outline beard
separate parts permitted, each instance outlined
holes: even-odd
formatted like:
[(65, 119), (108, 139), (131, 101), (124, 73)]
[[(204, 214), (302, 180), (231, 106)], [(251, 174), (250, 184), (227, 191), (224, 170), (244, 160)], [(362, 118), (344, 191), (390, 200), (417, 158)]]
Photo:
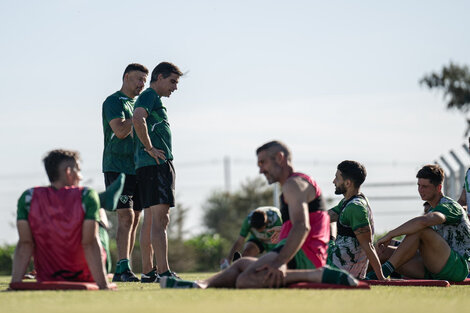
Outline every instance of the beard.
[(338, 195), (346, 193), (346, 187), (344, 185), (343, 183), (343, 185), (335, 186), (335, 194)]

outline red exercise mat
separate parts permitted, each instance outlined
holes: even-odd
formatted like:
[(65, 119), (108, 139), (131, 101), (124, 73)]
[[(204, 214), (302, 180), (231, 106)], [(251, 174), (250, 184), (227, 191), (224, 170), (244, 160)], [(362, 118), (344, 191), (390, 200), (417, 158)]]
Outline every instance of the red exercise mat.
[(470, 285), (470, 278), (466, 278), (464, 281), (458, 282), (450, 282), (451, 285)]
[(360, 281), (358, 286), (351, 286), (335, 284), (320, 283), (302, 282), (291, 284), (287, 286), (288, 288), (303, 289), (370, 289), (369, 285), (366, 282)]
[(449, 287), (450, 285), (449, 281), (443, 280), (438, 280), (416, 279), (411, 279), (407, 280), (403, 279), (393, 279), (391, 280), (387, 280), (383, 281), (379, 280), (367, 280), (366, 282), (371, 285), (394, 286), (418, 286), (439, 287)]
[[(78, 282), (56, 281), (45, 281), (43, 282), (22, 282), (10, 283), (10, 289), (15, 290), (99, 290), (98, 286), (94, 283), (84, 282)], [(117, 289), (116, 284), (112, 283), (110, 285), (110, 289)]]

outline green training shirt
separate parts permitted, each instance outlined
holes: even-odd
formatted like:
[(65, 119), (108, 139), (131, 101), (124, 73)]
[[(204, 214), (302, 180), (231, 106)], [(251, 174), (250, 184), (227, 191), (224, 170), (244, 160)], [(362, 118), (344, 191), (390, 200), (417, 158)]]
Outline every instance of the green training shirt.
[[(85, 213), (84, 219), (100, 221), (99, 211), (100, 207), (100, 203), (98, 193), (92, 189), (87, 188), (83, 188), (82, 193), (82, 203), (83, 209)], [(25, 191), (21, 196), (18, 201), (17, 208), (17, 220), (28, 220), (29, 210), (30, 212), (31, 201), (33, 196), (34, 188), (32, 188)]]
[[(250, 233), (256, 238), (263, 243), (267, 244), (271, 244), (270, 239), (273, 233), (268, 233), (266, 230), (275, 226), (282, 226), (282, 220), (280, 210), (274, 207), (261, 207), (249, 213), (249, 214), (244, 220), (240, 232), (240, 236), (245, 237)], [(265, 230), (260, 232), (257, 230), (251, 227), (251, 217), (254, 211), (258, 210), (266, 212), (268, 221)]]
[(135, 175), (134, 156), (134, 141), (132, 135), (128, 135), (126, 138), (122, 139), (117, 138), (109, 124), (110, 121), (116, 118), (131, 119), (133, 112), (135, 100), (126, 96), (122, 91), (117, 91), (106, 99), (102, 107), (102, 119), (104, 138), (104, 144), (102, 168), (103, 172), (114, 172)]
[(436, 225), (431, 227), (440, 235), (441, 235), (448, 244), (452, 250), (464, 257), (470, 266), (470, 222), (467, 214), (460, 204), (448, 197), (444, 196), (436, 207), (430, 209), (429, 213), (434, 212), (440, 212), (445, 216), (446, 220), (443, 224)]
[[(172, 150), (170, 125), (168, 121), (167, 112), (161, 101), (160, 97), (155, 90), (149, 87), (140, 95), (135, 104), (135, 108), (141, 107), (147, 111), (148, 115), (146, 122), (148, 130), (148, 134), (152, 143), (153, 147), (164, 151), (167, 160), (173, 160)], [(146, 166), (157, 165), (157, 161), (144, 150), (145, 148), (142, 143), (137, 137), (134, 129), (134, 136), (136, 137), (135, 144), (135, 165), (136, 169)]]
[[(367, 271), (368, 259), (359, 242), (356, 237), (341, 235), (338, 233), (335, 243), (329, 247), (327, 264), (346, 270), (356, 277), (363, 278)], [(338, 215), (338, 223), (340, 223), (344, 226), (349, 227), (354, 231), (364, 226), (371, 225), (372, 237), (374, 231), (370, 221), (372, 218), (369, 214), (368, 206), (369, 208), (368, 200), (364, 197), (355, 197), (349, 201), (343, 209), (342, 208), (346, 199), (342, 199), (337, 206), (331, 209)]]

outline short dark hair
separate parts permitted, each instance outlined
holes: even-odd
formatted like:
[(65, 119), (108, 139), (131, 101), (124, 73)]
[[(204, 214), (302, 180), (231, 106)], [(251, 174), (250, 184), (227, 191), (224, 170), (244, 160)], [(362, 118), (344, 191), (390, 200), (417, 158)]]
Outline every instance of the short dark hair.
[(71, 161), (76, 162), (80, 160), (80, 155), (78, 151), (66, 150), (61, 149), (57, 149), (49, 152), (43, 159), (44, 165), (49, 179), (51, 183), (56, 181), (60, 178), (59, 168), (62, 163), (67, 161)]
[(280, 141), (275, 140), (264, 144), (257, 149), (256, 152), (257, 156), (261, 151), (263, 151), (267, 150), (271, 158), (274, 158), (275, 154), (280, 151), (283, 152), (286, 157), (288, 161), (291, 161), (291, 154), (290, 149), (287, 147), (288, 146)]
[(151, 83), (155, 81), (157, 81), (159, 75), (162, 74), (163, 78), (167, 78), (168, 77), (172, 74), (176, 74), (179, 76), (183, 76), (183, 74), (177, 66), (169, 62), (160, 62), (153, 70), (151, 76)]
[(351, 180), (356, 188), (359, 188), (365, 180), (366, 176), (367, 176), (367, 172), (364, 166), (360, 163), (356, 161), (349, 160), (345, 160), (338, 165), (337, 168), (341, 173), (343, 179), (347, 179)]
[(149, 70), (144, 66), (140, 64), (136, 63), (130, 63), (126, 68), (123, 74), (123, 80), (125, 76), (125, 75), (130, 72), (135, 71), (139, 71), (144, 73), (147, 74), (149, 73)]
[(267, 221), (267, 217), (266, 212), (259, 210), (255, 210), (252, 214), (250, 219), (250, 223), (251, 227), (255, 229), (259, 229), (265, 226)]
[(443, 183), (444, 181), (444, 176), (445, 178), (444, 170), (438, 165), (434, 164), (430, 164), (422, 167), (418, 172), (416, 176), (418, 178), (429, 179), (431, 183), (435, 186), (437, 186)]

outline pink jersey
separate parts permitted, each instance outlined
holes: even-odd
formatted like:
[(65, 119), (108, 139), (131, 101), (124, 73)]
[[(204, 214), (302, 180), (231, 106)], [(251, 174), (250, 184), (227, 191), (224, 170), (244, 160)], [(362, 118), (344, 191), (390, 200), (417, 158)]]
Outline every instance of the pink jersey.
[(38, 281), (59, 281), (66, 280), (73, 281), (90, 282), (94, 281), (87, 264), (81, 243), (82, 239), (82, 230), (85, 213), (82, 203), (82, 187), (67, 187), (57, 190), (51, 187), (35, 187), (33, 193), (28, 220), (35, 244), (33, 256)]
[[(309, 222), (311, 229), (304, 243), (301, 248), (305, 254), (317, 268), (324, 266), (326, 264), (328, 243), (330, 236), (330, 219), (325, 206), (320, 189), (315, 181), (310, 177), (302, 173), (294, 173), (289, 177), (298, 176), (305, 180), (316, 189), (316, 195), (315, 199), (308, 203), (309, 211)], [(288, 206), (284, 199), (283, 195), (281, 195), (281, 212), (283, 220), (283, 223), (280, 234), (280, 240), (286, 239), (292, 227), (292, 225), (289, 216)]]

